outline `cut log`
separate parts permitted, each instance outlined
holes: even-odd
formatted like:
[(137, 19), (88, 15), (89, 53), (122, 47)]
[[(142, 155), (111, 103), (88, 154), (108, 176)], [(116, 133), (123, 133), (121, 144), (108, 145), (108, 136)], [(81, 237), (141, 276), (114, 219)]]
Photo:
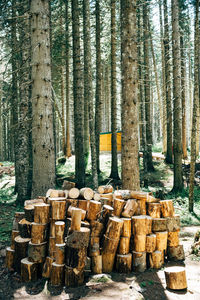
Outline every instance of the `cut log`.
[(40, 198), (36, 198), (38, 199), (26, 200), (24, 203), (24, 207), (26, 207), (28, 205), (33, 205), (34, 206), (36, 204), (40, 203), (44, 203), (44, 200)]
[(172, 217), (167, 217), (167, 231), (171, 232), (176, 231), (180, 229), (180, 216), (178, 215), (176, 215)]
[(78, 208), (79, 208), (86, 211), (87, 209), (88, 201), (86, 200), (78, 200)]
[(167, 242), (168, 232), (166, 231), (164, 232), (156, 232), (156, 250), (158, 250), (162, 252), (162, 251), (167, 249)]
[(102, 250), (103, 248), (103, 253), (116, 253), (118, 247), (119, 241), (119, 237), (118, 239), (114, 239), (110, 238), (105, 235), (104, 236), (103, 245)]
[[(73, 209), (81, 209), (76, 207), (75, 207), (71, 205), (68, 207), (67, 214), (67, 216), (70, 217), (72, 217), (72, 213)], [(86, 211), (82, 209), (81, 210), (81, 220), (83, 221), (85, 219), (86, 215)]]
[(167, 288), (175, 290), (180, 290), (185, 289), (187, 288), (187, 284), (185, 268), (183, 267), (178, 266), (174, 267), (171, 267), (165, 268), (164, 272), (165, 274), (166, 284)]
[(91, 237), (101, 237), (104, 227), (104, 225), (98, 221), (95, 220), (90, 222), (91, 228)]
[(160, 201), (160, 199), (156, 198), (151, 195), (148, 195), (147, 200), (146, 198), (146, 203), (153, 203), (151, 202), (155, 203)]
[(85, 187), (85, 188), (80, 189), (80, 193), (79, 197), (82, 199), (89, 200), (93, 199), (94, 193), (92, 189), (90, 188)]
[(56, 242), (55, 244), (55, 238), (54, 237), (50, 237), (49, 240), (48, 253), (49, 257), (52, 257), (50, 258), (55, 259), (55, 246)]
[(99, 186), (98, 188), (98, 192), (99, 194), (103, 194), (112, 193), (113, 191), (113, 187), (110, 185), (102, 185), (104, 186)]
[(101, 208), (101, 202), (96, 201), (92, 200), (89, 203), (89, 205), (87, 215), (87, 219), (90, 220), (98, 220), (96, 219), (100, 216)]
[(52, 201), (51, 216), (52, 219), (55, 220), (64, 220), (66, 216), (66, 201)]
[(175, 247), (179, 245), (179, 231), (181, 230), (179, 230), (172, 232), (168, 232), (167, 245), (167, 246), (171, 247)]
[(179, 245), (175, 247), (168, 247), (167, 249), (168, 259), (174, 261), (181, 261), (185, 259), (184, 248), (183, 250), (183, 245)]
[(105, 205), (107, 205), (112, 206), (113, 204), (113, 200), (112, 199), (108, 199), (108, 198), (101, 197), (100, 201), (102, 206)]
[(64, 243), (62, 244), (55, 244), (55, 260), (56, 264), (60, 264), (58, 265), (64, 264), (65, 258), (65, 248), (66, 244)]
[(18, 225), (19, 221), (23, 219), (25, 215), (25, 213), (23, 212), (16, 212), (13, 220), (13, 224), (12, 228), (13, 230), (17, 230), (18, 232), (19, 228), (18, 230)]
[(124, 255), (120, 254), (117, 254), (116, 257), (116, 271), (120, 273), (130, 273), (132, 268), (132, 255), (133, 254), (129, 253)]
[(55, 224), (55, 242), (56, 244), (60, 244), (64, 243), (64, 236), (65, 226), (65, 222), (63, 221), (56, 221)]
[(159, 232), (166, 231), (167, 229), (167, 219), (163, 218), (161, 218), (155, 219), (155, 217), (152, 221), (152, 231), (155, 232)]
[(93, 256), (92, 259), (92, 272), (95, 274), (101, 274), (102, 272), (102, 255), (96, 255), (98, 256)]
[(130, 239), (131, 235), (131, 218), (120, 218), (123, 220), (123, 224), (121, 236), (125, 237), (129, 237)]
[(34, 220), (34, 205), (28, 205), (24, 207), (25, 219), (30, 222), (33, 222)]
[[(68, 207), (70, 206), (74, 207), (78, 207), (78, 201), (80, 200), (76, 199), (67, 199), (66, 202), (66, 209), (70, 208)], [(86, 201), (85, 199), (84, 201)]]
[(129, 199), (128, 201), (127, 199), (126, 205), (125, 203), (124, 210), (122, 212), (122, 216), (124, 217), (128, 217), (128, 218), (133, 216), (134, 215), (136, 211), (138, 206), (137, 201), (138, 200), (133, 199)]
[(31, 242), (29, 242), (28, 249), (28, 257), (29, 261), (33, 262), (42, 263), (44, 262), (46, 257), (47, 251), (47, 242), (44, 242), (40, 244), (34, 244)]
[(150, 253), (149, 258), (150, 267), (155, 269), (159, 269), (161, 268), (163, 264), (162, 251), (158, 251), (157, 249), (157, 251)]
[(10, 247), (7, 247), (6, 250), (6, 257), (5, 264), (8, 269), (11, 270), (14, 268), (14, 258), (15, 250)]
[(11, 237), (11, 249), (15, 250), (13, 249), (15, 249), (15, 241), (14, 241), (16, 236), (20, 235), (19, 234), (19, 231), (17, 230), (12, 230)]
[(144, 200), (137, 200), (137, 205), (138, 203), (137, 211), (136, 209), (135, 215), (146, 215), (146, 201)]
[(50, 196), (47, 200), (47, 204), (50, 204), (50, 209), (51, 211), (52, 202), (57, 201), (66, 201), (66, 198), (64, 197), (60, 197), (50, 198)]
[(138, 200), (146, 200), (148, 203), (148, 199), (151, 194), (152, 196), (152, 193), (148, 192), (135, 191), (130, 191), (131, 197), (132, 198), (134, 198)]
[(88, 247), (89, 243), (90, 235), (90, 229), (88, 228), (82, 227), (81, 226), (80, 231), (74, 231), (69, 235), (67, 236), (66, 241), (66, 245), (70, 247), (78, 249)]
[(29, 258), (25, 258), (21, 260), (21, 278), (23, 282), (36, 281), (38, 276), (38, 264), (33, 262), (31, 262), (27, 259)]
[(23, 219), (19, 221), (18, 225), (20, 236), (23, 238), (30, 238), (31, 236), (31, 224), (33, 224), (25, 219)]
[(39, 203), (34, 205), (34, 222), (36, 223), (45, 224), (49, 223), (49, 217), (50, 205), (48, 204), (43, 203)]
[(119, 237), (120, 237), (123, 225), (123, 220), (117, 217), (110, 217), (108, 223), (105, 235), (110, 239), (114, 239), (115, 240), (119, 239)]
[(96, 201), (100, 201), (101, 199), (101, 197), (99, 193), (94, 192), (93, 199)]
[(15, 240), (15, 245), (14, 262), (14, 267), (16, 270), (16, 271), (20, 273), (21, 271), (21, 259), (27, 257), (28, 251), (28, 245), (30, 241), (30, 238), (23, 238), (20, 236), (16, 236), (14, 242)]
[[(111, 201), (112, 203), (113, 199), (113, 194), (112, 193), (108, 193), (106, 194), (100, 194), (101, 199), (107, 199)], [(108, 205), (110, 205), (109, 203)]]
[(112, 216), (114, 208), (113, 210), (113, 207), (112, 207), (108, 205), (103, 205), (103, 209), (101, 219), (101, 221), (104, 225), (105, 226), (107, 225), (109, 218), (110, 217)]
[(104, 253), (103, 251), (102, 256), (102, 269), (103, 273), (111, 273), (113, 269), (115, 260), (115, 253)]
[(113, 209), (114, 207), (113, 215), (119, 217), (120, 217), (124, 207), (125, 203), (126, 202), (122, 199), (117, 199), (116, 197), (113, 201)]
[(52, 265), (50, 277), (50, 282), (52, 286), (62, 286), (64, 283), (64, 264), (62, 265), (57, 264), (54, 262), (53, 261)]
[(160, 218), (161, 207), (160, 203), (148, 203), (148, 214), (153, 218)]
[(146, 219), (147, 220), (146, 216), (133, 216), (132, 219), (132, 233), (135, 235), (146, 235), (147, 231), (147, 223)]
[(45, 262), (43, 266), (42, 276), (45, 278), (50, 278), (51, 271), (53, 260), (53, 258), (48, 256), (47, 256), (45, 260)]
[(56, 220), (52, 220), (51, 218), (50, 225), (50, 237), (54, 237), (55, 239), (55, 224)]
[(146, 250), (146, 235), (140, 235), (136, 234), (134, 237), (134, 251), (139, 252), (145, 252)]
[(75, 183), (70, 181), (64, 180), (63, 182), (62, 189), (65, 190), (69, 190), (75, 187)]
[(80, 198), (79, 197), (80, 193), (79, 189), (75, 188), (71, 188), (69, 191), (69, 193), (68, 197), (74, 199)]
[(31, 242), (34, 244), (40, 244), (46, 241), (47, 240), (48, 232), (48, 228), (47, 224), (39, 224), (34, 222), (30, 224), (32, 225), (31, 235)]
[(86, 260), (87, 254), (87, 248), (85, 247), (79, 249), (77, 248), (69, 247), (67, 244), (65, 251), (65, 263), (66, 265), (77, 269), (78, 270), (83, 270), (85, 267)]
[(80, 231), (81, 225), (82, 213), (82, 209), (78, 208), (72, 207), (72, 212), (71, 216), (72, 214), (71, 227), (71, 231)]
[(144, 272), (146, 269), (146, 252), (140, 252), (132, 251), (133, 258), (132, 259), (133, 271), (136, 272)]
[(89, 245), (90, 243), (89, 250), (89, 256), (91, 256), (91, 257), (100, 255), (100, 249), (99, 244), (100, 238), (98, 237), (91, 237), (90, 240)]
[(120, 239), (118, 249), (118, 253), (124, 255), (129, 253), (130, 247), (130, 237), (125, 237), (121, 236)]
[(162, 200), (161, 202), (160, 200), (161, 208), (162, 215), (164, 218), (169, 217), (173, 217), (174, 215), (174, 210), (173, 201), (171, 200)]
[(49, 196), (47, 197), (54, 198), (65, 197), (65, 192), (62, 190), (56, 190), (52, 189), (47, 192)]
[(82, 285), (84, 282), (84, 270), (78, 270), (75, 268), (70, 267), (65, 265), (65, 286), (68, 287), (76, 287)]
[(152, 217), (148, 216), (146, 216), (146, 234), (151, 234), (152, 232)]
[(155, 251), (156, 247), (156, 234), (149, 234), (151, 235), (147, 235), (146, 238), (146, 251), (147, 253), (151, 253)]

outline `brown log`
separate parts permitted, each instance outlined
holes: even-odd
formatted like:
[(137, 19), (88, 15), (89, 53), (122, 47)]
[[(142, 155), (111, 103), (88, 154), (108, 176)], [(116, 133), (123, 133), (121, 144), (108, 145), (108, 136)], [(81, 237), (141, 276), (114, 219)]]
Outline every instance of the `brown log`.
[(53, 258), (48, 256), (47, 256), (45, 260), (45, 262), (43, 266), (42, 277), (46, 278), (50, 278), (51, 268), (52, 268)]
[(19, 221), (23, 219), (25, 215), (25, 213), (23, 212), (16, 212), (13, 220), (13, 224), (12, 228), (13, 230), (17, 230), (18, 232), (19, 228), (18, 230), (18, 225)]
[[(71, 228), (71, 220), (72, 220), (71, 218), (67, 218), (66, 221), (65, 235), (66, 237), (69, 233)], [(85, 221), (81, 221), (81, 227), (85, 227), (90, 229), (90, 224), (89, 222), (84, 220)]]
[(180, 290), (185, 289), (187, 288), (187, 284), (185, 268), (183, 267), (178, 266), (174, 267), (171, 267), (165, 268), (164, 272), (165, 274), (166, 284), (167, 288), (175, 290)]
[(185, 255), (183, 247), (183, 245), (179, 245), (175, 247), (168, 247), (167, 249), (168, 259), (174, 261), (181, 261), (185, 259)]
[(121, 236), (120, 239), (118, 249), (118, 253), (124, 255), (129, 253), (130, 247), (130, 237), (125, 237)]
[(24, 203), (24, 207), (26, 207), (28, 205), (33, 205), (34, 206), (36, 204), (40, 203), (44, 203), (44, 200), (40, 198), (38, 198), (36, 199), (26, 200)]
[(102, 272), (102, 255), (96, 255), (98, 256), (93, 256), (92, 259), (92, 272), (95, 274), (101, 274)]
[[(76, 199), (66, 199), (66, 209), (70, 208), (68, 207), (70, 206), (74, 207), (78, 207), (78, 201), (80, 200)], [(85, 199), (84, 201), (86, 201)]]
[(64, 180), (63, 182), (62, 189), (65, 190), (70, 190), (70, 189), (75, 187), (75, 183), (70, 181)]
[(101, 202), (96, 201), (92, 200), (91, 200), (89, 204), (88, 210), (87, 213), (87, 219), (90, 220), (98, 220), (96, 219), (100, 216), (101, 208)]
[(102, 234), (104, 227), (104, 225), (98, 221), (95, 220), (90, 222), (91, 228), (91, 237), (100, 237)]
[(140, 252), (132, 251), (133, 258), (132, 259), (133, 271), (136, 272), (144, 272), (146, 269), (146, 252)]
[(130, 191), (131, 197), (132, 198), (134, 198), (138, 200), (144, 200), (148, 202), (149, 196), (150, 196), (153, 194), (149, 192), (133, 191)]
[(55, 244), (55, 238), (54, 237), (50, 237), (49, 240), (48, 254), (50, 258), (51, 257), (53, 260), (55, 257), (55, 246), (56, 242)]
[(167, 231), (171, 232), (176, 231), (180, 229), (180, 216), (178, 215), (176, 215), (172, 217), (167, 217)]
[(113, 187), (110, 185), (103, 185), (98, 187), (98, 192), (99, 194), (103, 194), (112, 193), (113, 191)]
[(90, 229), (88, 228), (82, 227), (81, 226), (80, 231), (74, 231), (70, 234), (67, 237), (66, 241), (66, 245), (70, 247), (79, 249), (83, 247), (84, 249), (85, 247), (87, 248), (89, 244), (90, 233)]
[(167, 246), (171, 247), (175, 247), (179, 245), (179, 231), (181, 230), (179, 230), (172, 232), (168, 232), (167, 245)]
[(64, 264), (59, 265), (54, 262), (52, 264), (50, 278), (50, 282), (52, 286), (62, 286), (64, 283)]
[(127, 200), (127, 201), (124, 207), (124, 210), (123, 210), (121, 215), (124, 217), (128, 217), (128, 218), (133, 216), (134, 215), (136, 211), (138, 206), (137, 202), (138, 201), (134, 199), (131, 199)]
[(65, 254), (65, 263), (66, 265), (77, 269), (78, 270), (83, 270), (85, 267), (86, 260), (87, 254), (87, 249), (88, 248), (84, 247), (77, 249), (79, 248), (74, 248), (70, 246), (66, 245)]
[(19, 231), (17, 230), (12, 230), (11, 237), (11, 249), (15, 250), (13, 249), (15, 249), (15, 241), (14, 241), (16, 236), (20, 235), (19, 234)]
[(81, 225), (82, 209), (77, 208), (73, 207), (72, 206), (71, 214), (72, 218), (71, 223), (71, 231), (80, 231)]
[[(73, 209), (78, 210), (80, 210), (81, 209), (70, 205), (68, 208), (67, 213), (67, 215), (68, 217), (72, 217), (72, 213)], [(81, 214), (80, 214), (82, 222), (85, 218), (86, 216), (86, 211), (82, 209), (81, 210)], [(78, 211), (77, 212), (76, 214), (78, 214)]]
[(146, 216), (133, 216), (132, 219), (132, 233), (135, 235), (146, 235), (147, 231), (147, 220)]
[(64, 243), (64, 236), (65, 226), (65, 222), (63, 221), (56, 221), (55, 224), (55, 242), (56, 244), (60, 244)]
[(32, 225), (31, 233), (31, 242), (34, 244), (40, 244), (46, 241), (47, 240), (48, 232), (48, 228), (47, 224), (39, 224), (34, 222), (30, 224)]
[(23, 219), (19, 221), (18, 225), (20, 236), (23, 238), (30, 238), (31, 236), (31, 224), (33, 224), (25, 219)]
[(155, 251), (156, 247), (156, 234), (149, 234), (151, 235), (147, 235), (146, 238), (146, 251), (147, 253), (151, 253)]
[(174, 215), (174, 210), (173, 201), (171, 200), (162, 200), (161, 202), (160, 200), (161, 207), (161, 211), (162, 215), (164, 218), (169, 217), (173, 217)]
[(55, 239), (55, 224), (56, 220), (52, 220), (51, 218), (50, 225), (50, 237), (54, 237)]
[(39, 203), (34, 205), (34, 221), (35, 223), (46, 224), (49, 222), (49, 217), (50, 205), (48, 204), (43, 203)]
[(130, 239), (131, 235), (131, 218), (120, 218), (123, 220), (123, 224), (121, 236), (125, 237), (129, 237)]
[(134, 251), (139, 252), (145, 252), (146, 250), (146, 235), (140, 235), (136, 234), (134, 237)]
[(27, 259), (29, 258), (25, 258), (21, 260), (21, 278), (23, 282), (36, 281), (38, 276), (38, 264), (33, 262), (31, 262)]
[(74, 199), (80, 198), (79, 197), (80, 193), (79, 189), (75, 188), (71, 188), (69, 191), (69, 193), (68, 197)]
[(160, 218), (161, 207), (160, 203), (148, 203), (148, 214), (153, 218)]
[(16, 236), (14, 242), (15, 240), (15, 245), (14, 262), (14, 267), (16, 270), (16, 271), (20, 273), (21, 271), (21, 259), (27, 257), (28, 251), (28, 245), (30, 241), (30, 238), (23, 238), (20, 236)]
[(88, 201), (86, 200), (78, 200), (78, 208), (79, 208), (86, 211), (87, 209)]
[(113, 204), (113, 200), (108, 198), (101, 197), (100, 201), (101, 203), (101, 205), (107, 205), (112, 206)]
[(137, 205), (138, 203), (137, 211), (136, 209), (135, 215), (146, 215), (146, 201), (144, 200), (137, 200)]
[(129, 253), (124, 255), (122, 254), (117, 254), (116, 257), (116, 271), (120, 273), (130, 273), (132, 268), (132, 255), (133, 254)]
[(119, 238), (117, 239), (109, 238), (108, 236), (104, 235), (103, 245), (102, 249), (103, 253), (116, 253), (119, 243)]
[(89, 200), (93, 199), (94, 193), (94, 192), (91, 188), (85, 187), (81, 189), (80, 188), (80, 193), (79, 198), (87, 200)]
[(66, 201), (66, 198), (64, 197), (57, 197), (53, 198), (49, 197), (48, 199), (47, 197), (47, 204), (50, 204), (50, 212), (51, 210), (52, 202), (57, 201)]
[(113, 201), (113, 209), (114, 207), (113, 215), (119, 217), (120, 217), (124, 207), (125, 203), (126, 202), (122, 199), (117, 199), (116, 197)]
[(155, 251), (151, 253), (150, 253), (149, 257), (150, 267), (152, 268), (159, 269), (161, 268), (163, 264), (162, 251), (157, 251), (159, 250)]
[(34, 205), (28, 205), (24, 207), (25, 219), (30, 222), (33, 222), (34, 220)]
[(148, 234), (152, 233), (152, 217), (148, 216), (146, 216), (146, 234)]
[(94, 192), (93, 199), (96, 201), (100, 201), (101, 199), (101, 197), (99, 193)]
[(108, 205), (103, 205), (102, 211), (101, 222), (106, 226), (109, 219), (109, 217), (111, 217), (113, 213), (113, 209), (114, 211), (113, 207), (112, 207)]
[(66, 201), (53, 201), (52, 203), (51, 214), (51, 218), (54, 220), (64, 220), (66, 216)]
[(47, 197), (54, 198), (65, 197), (65, 192), (62, 190), (56, 190), (52, 189), (47, 192), (48, 196), (46, 194)]
[(164, 232), (156, 232), (156, 250), (162, 251), (167, 249), (167, 242), (168, 232), (166, 231)]
[(105, 235), (110, 239), (114, 239), (116, 240), (120, 238), (118, 237), (120, 237), (123, 225), (123, 220), (117, 217), (110, 217), (108, 223)]
[(82, 285), (84, 282), (84, 270), (78, 270), (75, 268), (70, 267), (65, 265), (65, 286), (68, 287), (76, 287)]
[(103, 251), (102, 256), (102, 269), (103, 273), (111, 273), (113, 269), (115, 260), (115, 253), (104, 253)]
[(14, 268), (14, 258), (15, 250), (10, 247), (7, 247), (6, 250), (6, 257), (5, 264), (8, 269), (11, 270)]
[(58, 265), (64, 264), (65, 258), (65, 248), (66, 244), (64, 243), (62, 244), (55, 244), (55, 260), (56, 264), (60, 264)]
[[(103, 198), (104, 200), (104, 198), (109, 200), (112, 201), (113, 201), (113, 194), (112, 193), (108, 193), (106, 194), (100, 194), (101, 200)], [(109, 204), (108, 203), (108, 205), (109, 205)]]
[(28, 259), (32, 262), (42, 263), (46, 260), (45, 259), (47, 252), (47, 242), (44, 242), (40, 244), (34, 244), (31, 242), (29, 242), (28, 249)]
[(152, 221), (152, 230), (153, 232), (157, 232), (166, 231), (167, 229), (167, 219), (163, 218), (154, 218)]
[(99, 244), (100, 238), (98, 237), (92, 237), (90, 238), (89, 247), (89, 256), (96, 256), (100, 255), (100, 249)]

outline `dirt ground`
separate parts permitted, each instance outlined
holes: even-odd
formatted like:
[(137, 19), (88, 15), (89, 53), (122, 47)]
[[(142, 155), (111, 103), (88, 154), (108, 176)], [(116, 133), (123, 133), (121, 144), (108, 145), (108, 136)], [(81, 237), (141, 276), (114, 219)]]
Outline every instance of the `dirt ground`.
[(71, 299), (75, 300), (80, 299), (87, 300), (108, 300), (112, 299), (121, 300), (137, 300), (141, 299), (152, 300), (162, 300), (166, 299), (173, 300), (185, 299), (190, 300), (200, 300), (200, 262), (194, 256), (190, 254), (195, 232), (200, 229), (200, 226), (192, 226), (188, 227), (183, 227), (181, 230), (180, 238), (185, 250), (186, 258), (184, 263), (178, 263), (179, 266), (185, 264), (188, 287), (188, 289), (183, 291), (174, 291), (166, 289), (166, 285), (165, 281), (164, 272), (165, 267), (177, 264), (170, 262), (166, 263), (163, 269), (157, 271), (153, 270), (148, 270), (143, 273), (133, 273), (126, 275), (113, 272), (108, 277), (108, 282), (100, 282), (100, 280), (89, 277), (86, 281), (84, 286), (77, 288), (53, 288), (45, 279), (40, 279), (35, 282), (24, 284), (21, 280), (19, 275), (14, 272), (10, 272), (6, 269), (4, 264), (5, 258), (5, 245), (1, 244), (0, 247), (0, 299), (4, 299), (9, 300), (14, 299), (29, 300), (45, 300), (49, 299), (58, 300), (64, 300)]

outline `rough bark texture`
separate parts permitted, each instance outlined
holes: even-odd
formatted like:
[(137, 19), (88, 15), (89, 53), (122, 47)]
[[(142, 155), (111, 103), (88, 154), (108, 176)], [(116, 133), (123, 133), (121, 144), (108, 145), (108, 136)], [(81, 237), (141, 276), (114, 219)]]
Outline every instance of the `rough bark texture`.
[(75, 174), (76, 182), (78, 187), (83, 187), (85, 182), (85, 174), (84, 151), (84, 109), (83, 86), (83, 76), (81, 58), (80, 40), (79, 21), (79, 9), (78, 0), (72, 0), (72, 22), (73, 44), (73, 82), (74, 104), (74, 118), (75, 140)]
[(125, 1), (121, 0), (121, 61), (122, 83), (122, 188), (127, 189), (140, 190), (138, 155), (138, 109), (137, 105), (138, 99), (138, 89), (137, 66), (137, 46), (136, 42), (137, 38), (136, 13), (136, 1), (129, 0)]
[(174, 183), (173, 188), (174, 192), (183, 190), (182, 166), (182, 118), (181, 95), (181, 71), (180, 48), (180, 43), (179, 20), (179, 9), (178, 0), (174, 0), (172, 3), (172, 41), (173, 63), (173, 100), (174, 104), (173, 113), (173, 122), (174, 128), (173, 141), (174, 163)]
[(55, 155), (53, 131), (52, 93), (51, 92), (51, 77), (50, 54), (49, 27), (49, 2), (46, 0), (37, 0), (35, 1), (31, 0), (31, 53), (32, 75), (32, 142), (33, 168), (32, 191), (32, 199), (40, 195), (44, 195), (49, 188), (55, 186)]

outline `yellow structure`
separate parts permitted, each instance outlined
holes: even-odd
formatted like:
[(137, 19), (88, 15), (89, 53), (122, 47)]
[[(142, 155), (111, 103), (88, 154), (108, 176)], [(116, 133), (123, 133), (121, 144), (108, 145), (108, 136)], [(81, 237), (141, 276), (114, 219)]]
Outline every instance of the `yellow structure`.
[[(100, 133), (100, 151), (111, 151), (111, 134), (112, 136), (111, 132), (106, 132), (104, 133)], [(118, 132), (117, 133), (117, 151), (121, 151), (121, 131), (120, 131)]]

